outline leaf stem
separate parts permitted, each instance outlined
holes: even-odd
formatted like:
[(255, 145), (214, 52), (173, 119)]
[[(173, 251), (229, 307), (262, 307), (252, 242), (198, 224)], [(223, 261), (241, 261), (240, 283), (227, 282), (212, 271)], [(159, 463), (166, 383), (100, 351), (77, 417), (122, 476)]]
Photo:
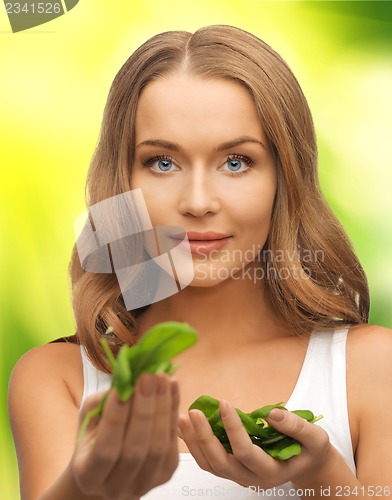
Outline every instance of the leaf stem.
[(100, 416), (102, 414), (103, 410), (105, 404), (110, 391), (109, 389), (102, 398), (97, 406), (93, 409), (88, 412), (87, 413), (82, 423), (76, 441), (79, 445), (87, 428), (92, 418), (96, 416)]

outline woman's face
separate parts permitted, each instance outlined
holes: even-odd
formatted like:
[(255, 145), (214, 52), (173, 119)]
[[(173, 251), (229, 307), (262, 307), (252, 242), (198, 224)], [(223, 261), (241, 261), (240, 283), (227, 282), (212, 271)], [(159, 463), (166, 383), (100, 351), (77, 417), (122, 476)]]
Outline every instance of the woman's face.
[(136, 140), (135, 157), (131, 178), (131, 189), (141, 188), (147, 205), (153, 226), (180, 226), (187, 232), (192, 253), (195, 275), (191, 285), (209, 286), (229, 278), (240, 279), (244, 274), (243, 268), (256, 256), (265, 243), (269, 230), (273, 203), (276, 190), (276, 168), (252, 98), (246, 89), (239, 84), (225, 79), (204, 80), (181, 72), (152, 82), (146, 86), (139, 100), (136, 118)]

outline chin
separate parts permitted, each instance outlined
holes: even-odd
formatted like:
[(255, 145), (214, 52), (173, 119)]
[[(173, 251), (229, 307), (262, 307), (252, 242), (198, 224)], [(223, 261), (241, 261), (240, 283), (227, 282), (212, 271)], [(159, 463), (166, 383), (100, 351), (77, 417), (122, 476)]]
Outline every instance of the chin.
[(192, 280), (188, 286), (195, 287), (210, 287), (218, 285), (223, 282), (230, 278), (232, 270), (224, 267), (217, 267), (213, 265), (203, 264), (199, 263), (194, 266), (194, 276)]
[(199, 288), (207, 288), (212, 287), (218, 285), (224, 281), (226, 280), (218, 280), (220, 279), (209, 277), (211, 278), (204, 278), (202, 279), (195, 276), (191, 283), (186, 287)]

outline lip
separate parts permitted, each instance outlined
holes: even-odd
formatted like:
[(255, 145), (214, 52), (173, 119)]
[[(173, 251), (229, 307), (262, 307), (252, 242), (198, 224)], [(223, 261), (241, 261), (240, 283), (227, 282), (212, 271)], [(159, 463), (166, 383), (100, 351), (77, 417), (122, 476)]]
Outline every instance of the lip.
[(210, 231), (208, 232), (198, 232), (190, 231), (186, 233), (189, 240), (190, 241), (205, 241), (228, 239), (231, 236), (226, 234), (215, 232)]
[[(231, 235), (210, 231), (206, 232), (198, 232), (190, 231), (186, 233), (188, 238), (189, 242), (191, 253), (196, 255), (207, 254), (213, 251), (216, 251), (220, 249), (225, 246), (228, 241), (231, 237)], [(174, 239), (183, 239), (183, 237), (176, 238), (174, 235)]]

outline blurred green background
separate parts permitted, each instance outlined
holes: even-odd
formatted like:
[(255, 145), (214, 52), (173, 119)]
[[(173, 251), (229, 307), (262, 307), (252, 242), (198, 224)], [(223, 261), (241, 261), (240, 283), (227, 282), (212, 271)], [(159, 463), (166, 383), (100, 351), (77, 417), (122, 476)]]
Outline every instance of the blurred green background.
[(348, 232), (368, 275), (372, 296), (371, 322), (392, 327), (392, 171), (390, 146), (392, 137), (392, 2), (316, 2), (239, 0), (205, 1), (139, 0), (129, 1), (80, 0), (79, 4), (69, 13), (49, 23), (21, 33), (12, 34), (4, 9), (0, 7), (0, 103), (1, 199), (0, 226), (2, 231), (1, 258), (1, 347), (0, 422), (0, 499), (19, 499), (17, 466), (6, 410), (6, 396), (9, 374), (16, 361), (27, 349), (74, 332), (67, 273), (67, 266), (74, 240), (73, 220), (84, 208), (84, 182), (89, 161), (97, 140), (103, 109), (110, 84), (119, 67), (140, 44), (155, 33), (175, 29), (193, 31), (207, 24), (232, 24), (252, 32), (267, 42), (285, 58), (300, 81), (312, 109), (319, 141), (321, 182), (326, 196)]

